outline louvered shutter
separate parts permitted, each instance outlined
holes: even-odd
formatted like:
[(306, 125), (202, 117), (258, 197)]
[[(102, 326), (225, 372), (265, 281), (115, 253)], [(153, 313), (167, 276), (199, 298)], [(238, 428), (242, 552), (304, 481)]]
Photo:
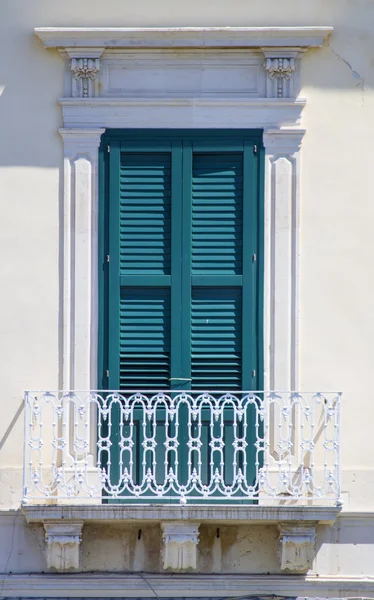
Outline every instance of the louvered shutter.
[(192, 389), (233, 390), (242, 389), (244, 384), (243, 371), (243, 318), (250, 318), (250, 298), (243, 298), (243, 265), (248, 268), (248, 257), (243, 256), (244, 209), (243, 204), (243, 152), (221, 152), (203, 153), (195, 152), (193, 156), (192, 173), (192, 279), (193, 283), (191, 303), (191, 361)]
[[(109, 182), (103, 219), (105, 234), (104, 248), (111, 259), (106, 263), (102, 298), (101, 337), (108, 350), (102, 364), (104, 386), (111, 389), (146, 390), (187, 389), (217, 391), (255, 389), (258, 340), (258, 284), (255, 266), (259, 220), (257, 187), (258, 165), (254, 158), (253, 140), (233, 136), (229, 141), (209, 133), (184, 132), (168, 137), (168, 132), (153, 133), (137, 132), (133, 138), (114, 139), (107, 157)], [(211, 441), (215, 434), (210, 412), (204, 409), (199, 426), (202, 444), (203, 481), (208, 484), (214, 468)], [(234, 423), (232, 411), (226, 410), (224, 422), (224, 448), (225, 480), (228, 485), (232, 479), (234, 429), (242, 426)], [(112, 415), (111, 483), (119, 476), (119, 464), (127, 468), (126, 458), (119, 455), (120, 420), (114, 407)], [(156, 480), (162, 482), (165, 465), (165, 416), (160, 409), (157, 418)], [(133, 456), (134, 481), (139, 481), (143, 467), (142, 432), (142, 410), (134, 412), (134, 442), (138, 450)], [(181, 466), (180, 476), (183, 483), (183, 466), (189, 458), (184, 431), (181, 427), (179, 434), (178, 461)], [(255, 434), (254, 429), (248, 433), (247, 478), (251, 479), (255, 461), (253, 439)], [(178, 417), (182, 424), (188, 417), (185, 406)], [(254, 416), (249, 409), (247, 419), (254, 424)]]
[(170, 289), (171, 213), (171, 155), (167, 152), (120, 152), (120, 148), (113, 145), (111, 160), (111, 180), (109, 210), (110, 218), (109, 245), (110, 249), (109, 304), (109, 354), (111, 387), (122, 389), (168, 389), (170, 381), (170, 365), (171, 359), (170, 336), (171, 302)]
[(118, 143), (111, 145), (109, 176), (109, 209), (108, 242), (110, 253), (108, 284), (108, 308), (110, 387), (125, 389), (182, 389), (223, 390), (254, 389), (257, 334), (255, 330), (257, 300), (253, 261), (257, 227), (253, 146), (250, 141), (229, 142), (227, 151), (222, 140), (205, 144), (188, 137), (162, 140), (157, 135), (153, 150), (151, 141)]

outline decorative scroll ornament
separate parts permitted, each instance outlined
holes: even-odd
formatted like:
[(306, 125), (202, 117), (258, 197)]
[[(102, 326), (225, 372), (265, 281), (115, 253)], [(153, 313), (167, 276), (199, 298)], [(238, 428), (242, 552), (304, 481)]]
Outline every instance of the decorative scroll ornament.
[(100, 60), (97, 58), (71, 58), (71, 70), (73, 79), (72, 92), (73, 97), (81, 97), (85, 98), (98, 96), (98, 74), (100, 70)]
[(272, 94), (267, 94), (278, 98), (289, 97), (291, 94), (291, 86), (288, 84), (288, 91), (286, 88), (286, 82), (290, 82), (291, 79), (295, 71), (295, 58), (266, 58), (265, 68), (269, 78), (276, 81), (276, 89), (274, 89)]

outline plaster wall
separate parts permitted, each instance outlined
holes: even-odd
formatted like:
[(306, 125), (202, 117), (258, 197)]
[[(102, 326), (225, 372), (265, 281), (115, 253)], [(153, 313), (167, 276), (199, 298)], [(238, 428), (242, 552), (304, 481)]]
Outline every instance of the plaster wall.
[[(260, 525), (201, 525), (198, 551), (197, 572), (201, 574), (270, 574), (274, 575), (281, 574), (279, 559), (278, 531), (275, 525), (264, 526)], [(89, 524), (84, 527), (81, 548), (81, 568), (83, 572), (102, 572), (131, 573), (135, 572), (162, 573), (161, 550), (161, 531), (158, 524), (128, 525)], [(316, 541), (316, 556), (311, 572), (321, 577), (341, 576), (346, 577), (364, 577), (373, 576), (374, 551), (373, 547), (374, 529), (373, 519), (361, 517), (339, 517), (334, 526), (320, 525), (317, 530)], [(2, 572), (15, 574), (44, 572), (47, 568), (44, 547), (44, 531), (41, 524), (27, 524), (21, 515), (8, 513), (0, 516), (2, 539), (0, 546), (0, 567)]]
[[(100, 2), (67, 0), (58, 4), (44, 0), (3, 0), (0, 9), (0, 212), (0, 271), (1, 291), (0, 336), (1, 391), (0, 398), (0, 509), (18, 509), (22, 498), (23, 420), (22, 396), (25, 389), (58, 389), (61, 382), (61, 307), (59, 292), (61, 273), (61, 233), (63, 146), (57, 131), (62, 124), (57, 98), (63, 95), (62, 61), (57, 51), (46, 51), (32, 33), (35, 26), (150, 26), (331, 25), (336, 29), (321, 49), (309, 51), (303, 59), (301, 70), (302, 96), (308, 98), (302, 122), (307, 131), (302, 146), (300, 225), (299, 390), (343, 391), (342, 450), (344, 511), (371, 511), (374, 488), (374, 447), (371, 442), (374, 417), (372, 375), (374, 326), (373, 305), (374, 290), (372, 233), (374, 217), (371, 186), (374, 139), (374, 4), (369, 0), (316, 0), (307, 4), (294, 0), (258, 2), (254, 0), (191, 0), (187, 3), (119, 0)], [(272, 527), (235, 531), (229, 526), (219, 545), (208, 527), (202, 534), (198, 568), (206, 572), (277, 572)], [(333, 528), (322, 527), (317, 538), (318, 551), (315, 566), (318, 573), (374, 574), (374, 513), (372, 519), (343, 519)], [(154, 555), (136, 542), (123, 542), (135, 532), (113, 532), (88, 526), (83, 537), (83, 563), (86, 570), (96, 569), (101, 553), (118, 556), (111, 569), (158, 569)], [(8, 571), (43, 571), (42, 528), (26, 526), (22, 517), (6, 515), (0, 520), (0, 564)], [(131, 556), (122, 553), (125, 544), (133, 548)], [(145, 533), (156, 541), (156, 531)]]

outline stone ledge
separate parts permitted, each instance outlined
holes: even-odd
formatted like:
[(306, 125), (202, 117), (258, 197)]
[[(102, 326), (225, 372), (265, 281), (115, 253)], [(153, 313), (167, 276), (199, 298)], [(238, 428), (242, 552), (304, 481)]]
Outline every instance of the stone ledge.
[(139, 575), (133, 574), (83, 573), (74, 575), (40, 574), (7, 574), (2, 577), (3, 587), (3, 595), (9, 597), (45, 598), (58, 597), (82, 597), (155, 598), (155, 594), (161, 598), (189, 597), (194, 598), (225, 598), (241, 596), (247, 598), (252, 595), (258, 597), (270, 595), (275, 598), (281, 596), (291, 597), (348, 598), (357, 597), (374, 598), (374, 578), (364, 576), (348, 577), (340, 574), (335, 576), (299, 575), (255, 575), (231, 574), (198, 575), (194, 573), (189, 575), (167, 574), (158, 575), (146, 573)]
[(60, 505), (23, 505), (22, 510), (28, 523), (42, 523), (46, 520), (68, 520), (90, 522), (150, 522), (157, 523), (163, 521), (196, 521), (200, 523), (233, 524), (277, 524), (281, 522), (307, 522), (316, 524), (333, 524), (341, 511), (341, 507), (297, 506), (269, 506), (253, 505), (249, 506), (201, 505), (182, 506), (176, 505), (120, 505), (78, 505), (74, 506)]
[(34, 29), (34, 33), (44, 44), (46, 48), (78, 47), (93, 48), (152, 48), (223, 48), (294, 47), (320, 47), (326, 37), (332, 33), (334, 27), (326, 26), (302, 26), (300, 27), (187, 27), (141, 28), (69, 27), (38, 27)]

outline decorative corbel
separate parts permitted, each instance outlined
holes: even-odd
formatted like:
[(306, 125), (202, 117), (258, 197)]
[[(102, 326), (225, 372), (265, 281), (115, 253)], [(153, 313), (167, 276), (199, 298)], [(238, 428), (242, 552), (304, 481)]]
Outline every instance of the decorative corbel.
[(100, 83), (99, 77), (100, 71), (100, 58), (105, 48), (66, 48), (66, 51), (70, 58), (71, 86), (72, 97), (88, 98), (89, 97), (99, 97)]
[(46, 547), (46, 559), (48, 569), (54, 570), (60, 572), (78, 571), (80, 565), (79, 554), (80, 545), (82, 537), (83, 521), (63, 522), (65, 521), (47, 521), (44, 523)]
[(298, 51), (276, 50), (267, 50), (263, 49), (265, 57), (265, 69), (267, 78), (266, 83), (266, 96), (272, 98), (289, 98), (297, 96), (297, 87), (295, 84), (295, 78), (297, 73), (298, 63), (297, 59)]
[(307, 525), (287, 524), (281, 523), (278, 527), (279, 529), (281, 568), (284, 571), (296, 573), (305, 573), (312, 568), (315, 552), (315, 541), (316, 525)]
[(163, 569), (178, 572), (182, 572), (196, 570), (197, 566), (197, 549), (199, 538), (199, 523), (191, 522), (170, 521), (161, 523), (163, 543)]

